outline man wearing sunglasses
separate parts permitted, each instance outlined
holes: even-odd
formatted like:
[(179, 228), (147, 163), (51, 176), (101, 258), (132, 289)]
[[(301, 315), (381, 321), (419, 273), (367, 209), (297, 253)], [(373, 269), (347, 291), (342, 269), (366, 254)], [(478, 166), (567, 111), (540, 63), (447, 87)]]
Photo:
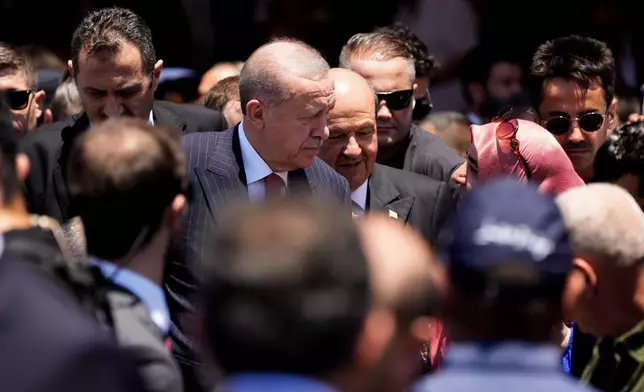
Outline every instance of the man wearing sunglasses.
[(31, 61), (26, 55), (4, 43), (0, 43), (0, 90), (5, 96), (5, 100), (11, 110), (13, 124), (13, 128), (17, 137), (21, 137), (36, 128), (38, 124), (38, 119), (43, 115), (43, 105), (46, 95), (43, 90), (37, 91), (37, 75)]
[(74, 216), (67, 192), (65, 169), (71, 147), (76, 139), (90, 127), (112, 117), (134, 117), (142, 119), (153, 125), (172, 126), (186, 133), (224, 130), (227, 124), (221, 113), (198, 106), (159, 101), (154, 99), (163, 65), (163, 60), (157, 60), (150, 30), (143, 19), (128, 9), (114, 7), (96, 10), (89, 14), (76, 29), (72, 38), (72, 58), (68, 63), (71, 73), (79, 91), (84, 111), (82, 115), (43, 127), (22, 141), (22, 149), (30, 158), (32, 170), (25, 183), (28, 207), (31, 212), (50, 216), (66, 223)]
[(355, 71), (367, 80), (376, 90), (379, 102), (377, 117), (378, 147), (377, 162), (384, 165), (418, 173), (447, 183), (458, 174), (457, 169), (464, 165), (464, 160), (456, 151), (448, 146), (437, 136), (428, 133), (412, 122), (413, 111), (415, 104), (414, 95), (417, 90), (414, 59), (407, 47), (406, 42), (395, 34), (385, 31), (357, 34), (350, 38), (342, 50), (340, 57), (340, 66)]
[(597, 151), (615, 126), (616, 116), (616, 105), (613, 101), (615, 86), (615, 61), (609, 48), (604, 43), (594, 39), (577, 36), (556, 38), (540, 46), (534, 56), (530, 72), (531, 95), (532, 105), (539, 116), (543, 126), (554, 135), (566, 152), (577, 172), (584, 181), (588, 182), (594, 178), (593, 164)]

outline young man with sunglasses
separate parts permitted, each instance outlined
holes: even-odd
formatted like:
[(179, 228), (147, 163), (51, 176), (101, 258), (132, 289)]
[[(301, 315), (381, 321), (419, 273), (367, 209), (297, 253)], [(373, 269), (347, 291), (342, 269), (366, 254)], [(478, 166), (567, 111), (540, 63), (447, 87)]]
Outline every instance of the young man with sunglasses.
[(340, 57), (340, 67), (353, 70), (366, 79), (376, 90), (379, 103), (377, 115), (378, 152), (377, 162), (384, 165), (418, 173), (447, 183), (454, 177), (458, 177), (465, 160), (455, 150), (448, 146), (437, 136), (428, 133), (412, 122), (413, 112), (415, 105), (414, 95), (417, 89), (414, 59), (404, 40), (397, 35), (387, 31), (378, 31), (371, 33), (354, 34), (343, 48)]
[(532, 105), (539, 116), (543, 126), (554, 135), (566, 152), (577, 172), (584, 181), (588, 182), (594, 178), (593, 164), (597, 151), (615, 126), (616, 116), (616, 105), (613, 101), (616, 75), (614, 58), (606, 44), (597, 40), (573, 35), (559, 38), (541, 45), (534, 55), (530, 72), (531, 95)]
[(18, 50), (4, 43), (0, 43), (0, 91), (5, 95), (5, 100), (11, 111), (13, 123), (13, 128), (17, 137), (21, 137), (36, 128), (38, 124), (38, 120), (43, 114), (43, 105), (46, 95), (44, 90), (37, 91), (37, 74), (29, 58)]

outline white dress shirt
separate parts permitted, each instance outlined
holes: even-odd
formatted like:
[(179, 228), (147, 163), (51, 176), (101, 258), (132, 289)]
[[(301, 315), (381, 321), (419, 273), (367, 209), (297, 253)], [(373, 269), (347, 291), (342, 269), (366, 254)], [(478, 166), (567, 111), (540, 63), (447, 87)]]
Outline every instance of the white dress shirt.
[[(266, 194), (264, 178), (273, 173), (272, 169), (268, 165), (260, 156), (250, 143), (245, 134), (242, 121), (239, 125), (238, 129), (240, 142), (240, 146), (247, 184), (250, 201), (260, 201), (264, 199)], [(284, 180), (285, 187), (288, 187), (288, 172), (274, 172)]]
[(367, 179), (362, 185), (352, 192), (351, 197), (352, 202), (353, 206), (353, 212), (358, 215), (363, 215), (367, 209), (367, 200), (368, 184), (369, 180)]
[(170, 323), (169, 311), (167, 307), (165, 296), (162, 288), (147, 278), (132, 271), (103, 260), (98, 259), (93, 257), (89, 257), (89, 262), (99, 267), (103, 275), (114, 283), (128, 290), (133, 294), (141, 301), (148, 311), (152, 320), (158, 327), (163, 335), (168, 334)]

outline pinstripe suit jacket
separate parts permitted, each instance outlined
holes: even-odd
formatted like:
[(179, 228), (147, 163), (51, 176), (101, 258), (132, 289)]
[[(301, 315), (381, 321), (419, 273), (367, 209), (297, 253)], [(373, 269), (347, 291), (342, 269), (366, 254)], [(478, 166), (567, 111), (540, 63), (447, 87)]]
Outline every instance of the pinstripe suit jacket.
[[(182, 234), (180, 254), (167, 264), (165, 289), (172, 320), (171, 335), (178, 361), (190, 358), (190, 344), (178, 326), (178, 322), (190, 307), (189, 298), (193, 295), (196, 280), (195, 272), (205, 255), (204, 245), (208, 244), (208, 237), (212, 226), (217, 224), (218, 217), (229, 202), (248, 200), (248, 192), (237, 126), (222, 132), (195, 133), (183, 136), (183, 146), (187, 162), (190, 193), (190, 208)], [(350, 188), (347, 181), (321, 160), (316, 157), (312, 165), (307, 168), (289, 172), (289, 192), (297, 191), (333, 201), (340, 201), (350, 214)]]

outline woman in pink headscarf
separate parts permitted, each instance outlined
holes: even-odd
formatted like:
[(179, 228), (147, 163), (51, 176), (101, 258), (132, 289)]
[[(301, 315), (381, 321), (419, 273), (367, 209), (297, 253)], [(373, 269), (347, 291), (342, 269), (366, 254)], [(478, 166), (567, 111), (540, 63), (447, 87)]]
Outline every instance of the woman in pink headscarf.
[(514, 176), (523, 181), (532, 181), (538, 185), (540, 191), (556, 195), (576, 186), (584, 185), (583, 180), (577, 175), (571, 162), (555, 138), (545, 129), (532, 121), (510, 118), (480, 126), (471, 125), (470, 130), (472, 142), (468, 150), (467, 189), (494, 177)]

